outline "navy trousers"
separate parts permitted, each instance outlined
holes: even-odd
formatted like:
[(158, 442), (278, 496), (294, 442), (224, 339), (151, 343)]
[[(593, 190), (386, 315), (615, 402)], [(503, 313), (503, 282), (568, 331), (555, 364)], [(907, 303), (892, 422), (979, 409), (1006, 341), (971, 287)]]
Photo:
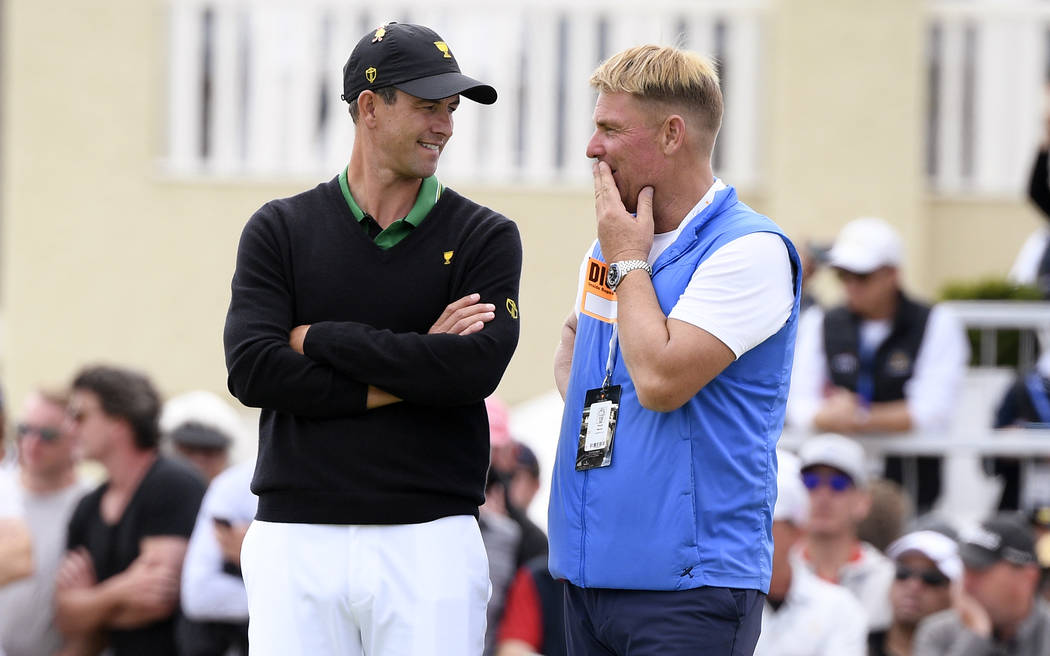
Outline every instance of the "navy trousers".
[(567, 583), (565, 587), (565, 618), (567, 651), (570, 656), (715, 656), (752, 656), (760, 633), (764, 594), (757, 590), (709, 587), (678, 591), (650, 591), (580, 588)]

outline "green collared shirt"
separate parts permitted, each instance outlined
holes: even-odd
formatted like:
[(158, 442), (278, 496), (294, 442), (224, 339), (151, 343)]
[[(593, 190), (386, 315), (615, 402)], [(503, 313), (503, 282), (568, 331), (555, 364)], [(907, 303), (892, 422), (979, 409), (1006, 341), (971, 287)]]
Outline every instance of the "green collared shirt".
[(412, 230), (420, 225), (434, 206), (443, 191), (443, 186), (434, 175), (423, 179), (414, 205), (406, 216), (394, 222), (385, 229), (381, 229), (373, 217), (366, 215), (353, 198), (348, 185), (347, 168), (343, 169), (339, 176), (340, 188), (349, 208), (362, 227), (380, 248), (385, 250), (391, 248), (410, 234)]

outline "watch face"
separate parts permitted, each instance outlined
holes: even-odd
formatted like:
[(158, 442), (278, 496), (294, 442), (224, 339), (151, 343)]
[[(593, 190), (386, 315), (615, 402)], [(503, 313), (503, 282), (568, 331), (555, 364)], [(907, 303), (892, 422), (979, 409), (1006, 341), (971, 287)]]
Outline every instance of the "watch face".
[(620, 279), (618, 263), (613, 263), (609, 265), (607, 276), (607, 286), (614, 290), (615, 289)]

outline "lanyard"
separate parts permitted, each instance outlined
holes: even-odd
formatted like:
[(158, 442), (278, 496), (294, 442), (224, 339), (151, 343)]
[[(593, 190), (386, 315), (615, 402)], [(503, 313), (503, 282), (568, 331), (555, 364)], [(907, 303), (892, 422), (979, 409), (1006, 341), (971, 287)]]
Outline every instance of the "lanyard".
[(602, 384), (602, 390), (609, 390), (615, 360), (615, 354), (618, 343), (618, 338), (617, 325), (613, 323), (612, 332), (609, 343), (609, 348), (605, 371), (605, 377)]

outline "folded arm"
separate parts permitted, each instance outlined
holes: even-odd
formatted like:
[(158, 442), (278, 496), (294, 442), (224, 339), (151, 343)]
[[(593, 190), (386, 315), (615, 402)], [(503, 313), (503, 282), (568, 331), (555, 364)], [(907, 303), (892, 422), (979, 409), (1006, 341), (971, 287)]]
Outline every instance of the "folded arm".
[(91, 558), (83, 548), (68, 552), (60, 567), (56, 579), (56, 624), (63, 633), (73, 637), (90, 635), (100, 630), (113, 628), (128, 629), (137, 628), (170, 617), (177, 609), (179, 577), (186, 548), (186, 538), (166, 536), (145, 538), (142, 543), (140, 556), (124, 571), (101, 582), (97, 581)]
[(353, 321), (313, 323), (305, 333), (302, 349), (306, 356), (348, 377), (363, 381), (400, 399), (427, 405), (455, 405), (479, 401), (495, 391), (517, 344), (519, 327), (516, 305), (521, 266), (520, 239), (514, 224), (507, 222), (485, 242), (463, 283), (467, 290), (477, 294), (478, 303), (461, 300), (449, 306), (467, 302), (460, 315), (447, 311), (435, 323), (428, 334), (398, 333)]
[(287, 263), (290, 258), (275, 234), (276, 228), (265, 207), (254, 215), (242, 233), (232, 285), (232, 294), (224, 334), (229, 390), (245, 405), (272, 409), (309, 417), (332, 417), (358, 414), (366, 409), (367, 386), (317, 361), (295, 352), (289, 345), (289, 331), (294, 325), (293, 300)]

